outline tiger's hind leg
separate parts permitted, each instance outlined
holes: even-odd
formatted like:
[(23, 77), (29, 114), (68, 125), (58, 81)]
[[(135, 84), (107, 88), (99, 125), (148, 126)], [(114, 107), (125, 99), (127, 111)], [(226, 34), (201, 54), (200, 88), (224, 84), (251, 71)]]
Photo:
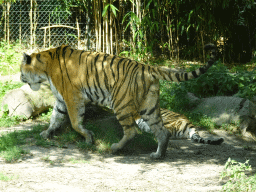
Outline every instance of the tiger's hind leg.
[(140, 108), (140, 112), (139, 112), (141, 117), (147, 124), (150, 128), (151, 130), (154, 134), (158, 142), (158, 147), (156, 152), (152, 153), (151, 153), (150, 157), (154, 159), (157, 159), (162, 158), (165, 156), (169, 140), (170, 134), (170, 132), (164, 127), (160, 112), (159, 95), (159, 83), (154, 83), (156, 84), (152, 84), (150, 88), (148, 93), (141, 104)]
[[(143, 111), (146, 113), (142, 114), (141, 113), (142, 118), (147, 124), (148, 125), (155, 136), (158, 142), (158, 147), (156, 152), (151, 153), (150, 157), (154, 159), (157, 159), (162, 158), (165, 156), (168, 145), (170, 133), (169, 132), (164, 126), (161, 118), (159, 112), (158, 114), (157, 109), (151, 109)], [(155, 110), (153, 113), (152, 110)]]

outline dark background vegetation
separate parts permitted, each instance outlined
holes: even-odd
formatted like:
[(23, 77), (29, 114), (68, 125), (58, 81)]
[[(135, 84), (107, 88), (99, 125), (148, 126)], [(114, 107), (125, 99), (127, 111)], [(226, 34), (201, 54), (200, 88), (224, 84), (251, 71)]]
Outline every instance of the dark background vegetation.
[[(0, 12), (0, 38), (9, 42), (20, 41), (34, 47), (38, 47), (42, 46), (42, 37), (43, 30), (39, 30), (39, 27), (65, 24), (75, 27), (79, 22), (80, 36), (78, 37), (76, 31), (69, 29), (64, 33), (57, 30), (50, 32), (52, 36), (59, 36), (58, 39), (54, 39), (46, 45), (50, 46), (54, 46), (53, 42), (73, 44), (63, 38), (68, 35), (73, 37), (72, 41), (79, 41), (79, 47), (115, 54), (123, 53), (129, 56), (135, 56), (139, 59), (146, 59), (150, 57), (158, 57), (192, 59), (196, 58), (205, 61), (203, 47), (206, 43), (211, 42), (219, 46), (220, 57), (223, 63), (230, 63), (234, 62), (243, 63), (250, 61), (255, 49), (255, 31), (256, 27), (255, 16), (256, 8), (254, 0), (153, 0), (73, 0), (47, 0), (43, 1), (35, 0), (0, 0), (1, 5)], [(12, 30), (16, 32), (20, 30), (22, 35), (12, 35)], [(14, 30), (15, 22), (18, 28)], [(26, 19), (27, 26), (23, 23)], [(49, 15), (41, 15), (46, 12)]]

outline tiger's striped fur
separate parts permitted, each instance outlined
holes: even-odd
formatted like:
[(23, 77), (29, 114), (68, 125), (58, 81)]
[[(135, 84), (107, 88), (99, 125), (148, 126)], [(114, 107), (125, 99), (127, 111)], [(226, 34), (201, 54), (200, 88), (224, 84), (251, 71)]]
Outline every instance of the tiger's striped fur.
[(86, 104), (91, 103), (110, 106), (113, 110), (124, 131), (124, 136), (118, 143), (114, 143), (111, 147), (113, 153), (123, 148), (125, 144), (135, 136), (136, 132), (136, 125), (134, 117), (137, 113), (147, 122), (158, 141), (158, 147), (156, 152), (151, 154), (151, 158), (162, 158), (165, 154), (169, 138), (169, 133), (164, 127), (160, 113), (159, 100), (159, 79), (179, 82), (195, 78), (206, 72), (209, 67), (215, 62), (215, 45), (209, 44), (204, 49), (213, 51), (207, 65), (196, 70), (188, 73), (168, 68), (145, 65), (129, 59), (97, 52), (88, 52), (81, 50), (77, 50), (65, 45), (45, 51), (28, 55), (24, 53), (21, 68), (21, 81), (30, 85), (31, 89), (36, 91), (40, 89), (40, 84), (45, 81), (49, 81), (52, 91), (56, 98), (56, 102), (50, 122), (49, 128), (41, 133), (42, 137), (47, 138), (54, 134), (57, 129), (63, 126), (69, 117), (73, 128), (78, 132), (85, 137), (87, 143), (93, 143), (93, 133), (85, 128), (82, 124)]
[[(217, 145), (219, 145), (225, 140), (222, 138), (206, 139), (199, 136), (197, 129), (184, 115), (165, 109), (161, 108), (160, 111), (164, 126), (170, 133), (170, 138), (180, 138), (178, 139), (188, 138), (195, 142), (206, 144)], [(151, 129), (143, 119), (139, 118), (135, 121), (140, 129), (146, 132), (151, 132)]]

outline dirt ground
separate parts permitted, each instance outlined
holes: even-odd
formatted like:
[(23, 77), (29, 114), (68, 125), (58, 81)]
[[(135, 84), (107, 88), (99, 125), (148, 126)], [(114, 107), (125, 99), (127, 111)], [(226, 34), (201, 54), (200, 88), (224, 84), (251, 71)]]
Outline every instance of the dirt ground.
[[(220, 146), (216, 146), (194, 143), (189, 140), (170, 140), (166, 157), (162, 160), (150, 160), (149, 155), (152, 151), (142, 152), (139, 150), (132, 153), (123, 153), (118, 155), (106, 154), (105, 155), (78, 150), (74, 145), (68, 145), (67, 148), (60, 148), (56, 147), (46, 148), (35, 146), (25, 146), (25, 149), (31, 152), (19, 161), (13, 164), (7, 163), (0, 157), (0, 173), (11, 178), (9, 181), (0, 181), (0, 192), (60, 192), (95, 192), (116, 191), (120, 192), (127, 191), (151, 191), (158, 192), (171, 191), (175, 192), (192, 191), (220, 191), (225, 181), (219, 181), (220, 174), (224, 169), (225, 163), (229, 157), (240, 162), (245, 162), (248, 158), (255, 174), (256, 170), (256, 143), (243, 140), (222, 130), (215, 130), (215, 136), (223, 137), (226, 140)], [(8, 131), (30, 129), (34, 124), (23, 124), (8, 128), (0, 128), (0, 134)], [(199, 135), (206, 137), (212, 136), (207, 131), (200, 131)], [(19, 81), (19, 74), (11, 77), (14, 81)], [(6, 80), (11, 78), (2, 79), (2, 76), (0, 80)]]
[[(56, 147), (46, 148), (35, 146), (26, 146), (25, 149), (31, 152), (17, 163), (10, 164), (0, 158), (0, 172), (12, 179), (8, 181), (0, 181), (0, 192), (27, 192), (34, 191), (39, 192), (43, 191), (54, 192), (59, 191), (63, 192), (70, 191), (74, 192), (101, 191), (153, 191), (157, 192), (172, 191), (220, 191), (224, 182), (219, 180), (220, 173), (224, 170), (225, 163), (229, 157), (238, 161), (243, 162), (249, 158), (254, 172), (256, 167), (256, 144), (244, 141), (235, 136), (231, 135), (224, 131), (216, 130), (216, 136), (221, 136), (226, 140), (220, 146), (216, 146), (194, 143), (189, 140), (171, 140), (168, 149), (166, 157), (162, 160), (151, 160), (149, 157), (149, 152), (142, 152), (135, 151), (131, 154), (124, 153), (117, 155), (106, 154), (104, 155), (83, 151), (79, 151), (74, 145), (68, 145), (67, 148), (58, 148)], [(17, 130), (30, 129), (32, 124), (24, 124), (8, 128), (0, 128), (0, 132)], [(200, 131), (199, 134), (206, 137), (211, 135), (205, 131)]]

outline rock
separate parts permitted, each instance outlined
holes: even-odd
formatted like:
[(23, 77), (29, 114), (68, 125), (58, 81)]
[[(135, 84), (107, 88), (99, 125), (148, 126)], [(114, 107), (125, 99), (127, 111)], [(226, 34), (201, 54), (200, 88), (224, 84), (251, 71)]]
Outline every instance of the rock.
[(20, 88), (12, 90), (5, 95), (2, 102), (3, 109), (4, 111), (8, 110), (9, 112), (9, 116), (13, 116), (15, 115), (22, 116), (26, 118), (30, 118), (32, 116), (36, 116), (41, 113), (47, 110), (54, 105), (55, 99), (50, 89), (49, 85), (45, 84), (42, 84), (40, 90), (36, 92), (31, 90), (29, 86), (29, 85), (26, 84)]
[(241, 130), (243, 135), (247, 137), (249, 136), (256, 140), (256, 106), (254, 103), (247, 99), (237, 97), (227, 96), (220, 96), (200, 99), (196, 97), (190, 93), (188, 96), (190, 103), (195, 106), (192, 110), (193, 113), (199, 113), (204, 114), (211, 118), (213, 122), (220, 126), (224, 124), (228, 124), (233, 123), (238, 124)]

